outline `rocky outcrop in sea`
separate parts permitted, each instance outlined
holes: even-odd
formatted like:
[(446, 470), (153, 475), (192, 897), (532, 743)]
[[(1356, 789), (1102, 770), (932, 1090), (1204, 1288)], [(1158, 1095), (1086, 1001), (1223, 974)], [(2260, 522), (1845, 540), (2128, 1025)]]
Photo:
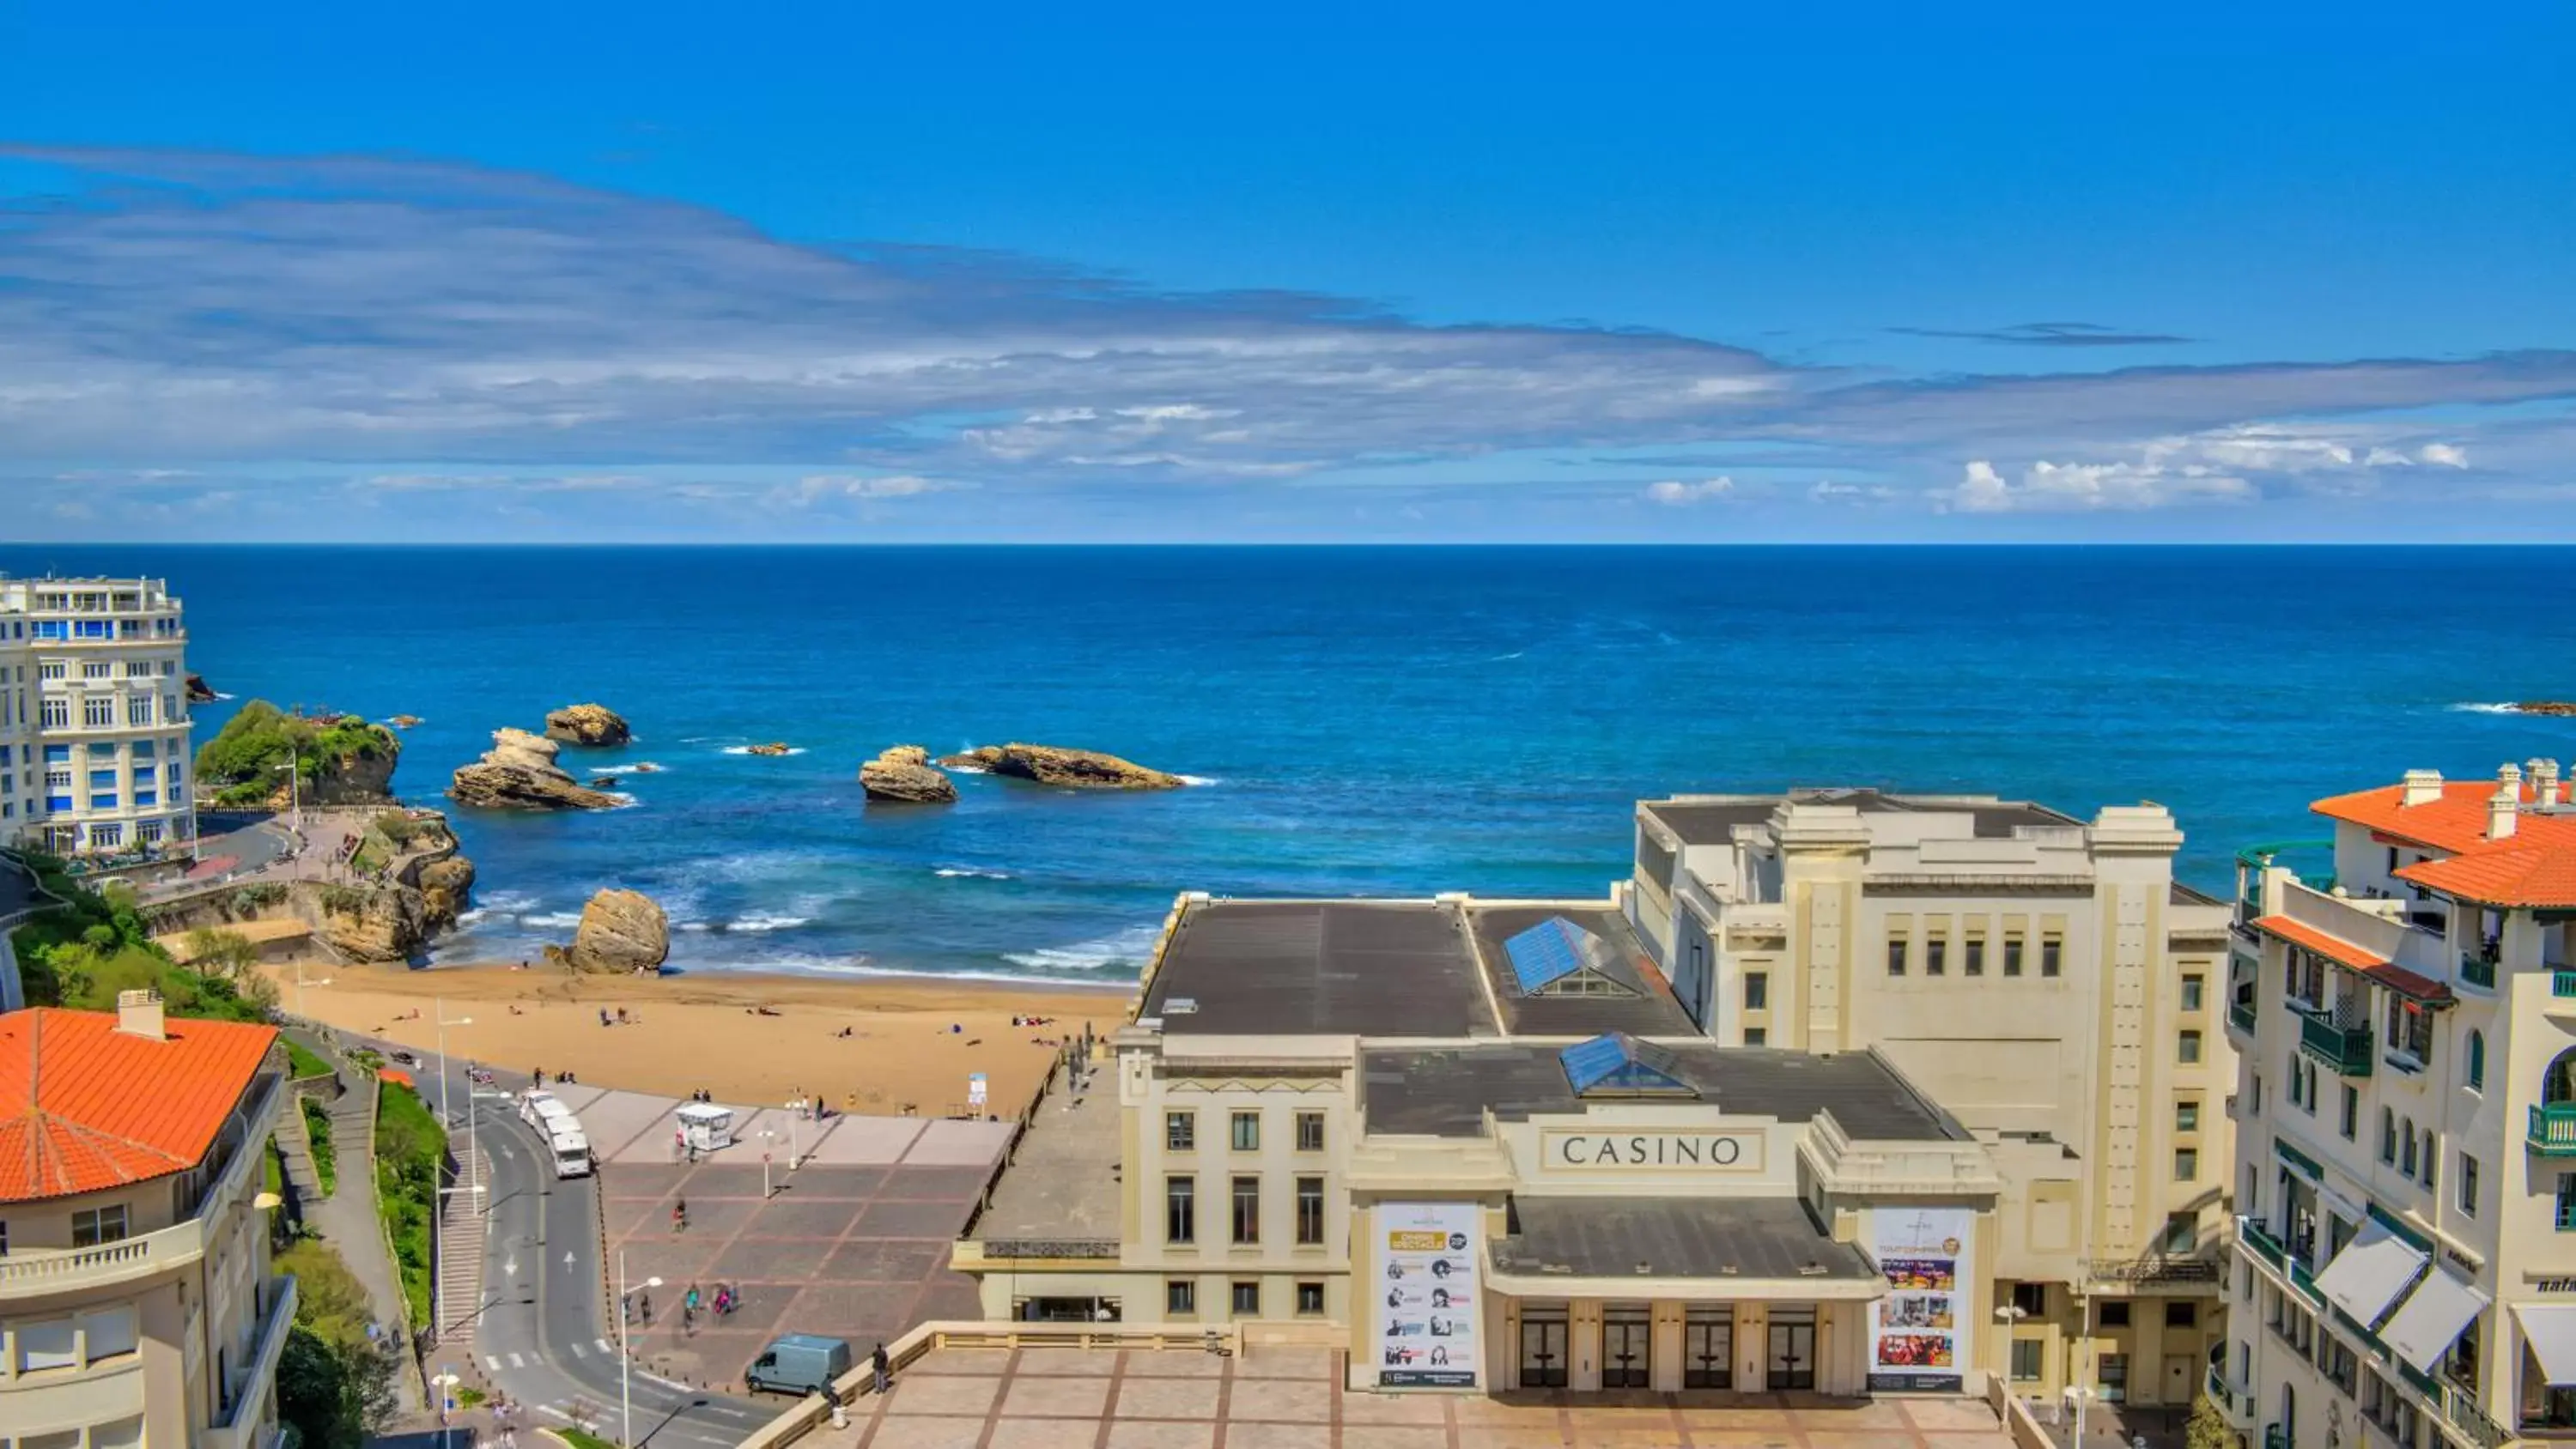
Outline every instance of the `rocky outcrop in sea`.
[(1105, 790), (1161, 790), (1182, 788), (1187, 782), (1177, 775), (1160, 771), (1103, 752), (1015, 742), (999, 746), (985, 746), (938, 760), (943, 767), (970, 769), (1067, 788)]
[(928, 750), (918, 745), (892, 746), (862, 766), (858, 774), (868, 803), (909, 804), (953, 804), (959, 797), (954, 783), (947, 775), (930, 764)]
[(629, 743), (633, 737), (628, 722), (615, 712), (597, 703), (581, 703), (551, 711), (546, 715), (544, 733), (547, 738), (564, 743), (593, 747), (617, 746)]
[(2517, 702), (2512, 707), (2513, 712), (2531, 715), (2559, 717), (2576, 717), (2576, 701), (2542, 700)]
[(628, 973), (648, 969), (658, 972), (669, 953), (668, 923), (663, 909), (649, 897), (632, 890), (612, 889), (597, 892), (585, 906), (570, 947), (546, 947), (547, 960), (581, 973)]
[(493, 733), (494, 745), (478, 761), (455, 770), (449, 794), (460, 803), (487, 808), (540, 809), (601, 809), (623, 803), (617, 796), (583, 786), (555, 762), (560, 746), (553, 740), (507, 726)]

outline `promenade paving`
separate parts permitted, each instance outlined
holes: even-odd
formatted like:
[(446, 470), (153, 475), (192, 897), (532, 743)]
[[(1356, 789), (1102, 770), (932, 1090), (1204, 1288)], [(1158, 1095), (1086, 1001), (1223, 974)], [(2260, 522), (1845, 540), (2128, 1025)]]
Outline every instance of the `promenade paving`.
[(1342, 1355), (1321, 1349), (1254, 1348), (1238, 1359), (1190, 1351), (938, 1350), (903, 1371), (890, 1396), (862, 1398), (845, 1429), (822, 1429), (806, 1441), (824, 1449), (1185, 1449), (1699, 1449), (2009, 1449), (2012, 1440), (1982, 1401), (1954, 1399), (1835, 1400), (1809, 1395), (1720, 1393), (1478, 1396), (1352, 1393), (1341, 1388)]
[[(694, 1385), (721, 1387), (736, 1383), (743, 1367), (777, 1332), (810, 1332), (846, 1338), (862, 1353), (925, 1320), (982, 1317), (973, 1280), (948, 1270), (950, 1248), (990, 1179), (1009, 1138), (1011, 1124), (852, 1116), (792, 1122), (802, 1164), (788, 1168), (789, 1113), (737, 1106), (735, 1144), (691, 1160), (675, 1159), (671, 1128), (678, 1099), (572, 1088), (565, 1091), (600, 1156), (601, 1225), (612, 1265), (622, 1253), (630, 1286), (658, 1276), (665, 1285), (650, 1292), (652, 1318), (630, 1327), (639, 1361), (653, 1372)], [(684, 1323), (681, 1302), (693, 1283), (710, 1305), (718, 1283), (732, 1286), (742, 1306), (721, 1320), (708, 1311)], [(671, 1209), (685, 1200), (687, 1227), (674, 1232)], [(763, 1148), (770, 1152), (770, 1195), (763, 1197)], [(778, 1136), (765, 1142), (756, 1135), (765, 1125)]]

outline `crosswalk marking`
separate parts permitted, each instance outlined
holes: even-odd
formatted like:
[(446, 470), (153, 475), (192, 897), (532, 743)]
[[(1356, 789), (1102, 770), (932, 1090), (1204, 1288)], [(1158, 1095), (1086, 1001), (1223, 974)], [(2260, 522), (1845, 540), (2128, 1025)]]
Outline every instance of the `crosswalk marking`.
[(604, 1356), (613, 1352), (610, 1342), (604, 1338), (594, 1340), (595, 1346)]
[(501, 1366), (497, 1356), (488, 1354), (482, 1357), (487, 1372), (497, 1372)]
[(570, 1346), (572, 1353), (577, 1358), (586, 1358), (588, 1354), (588, 1347), (578, 1342), (573, 1342)]
[(524, 1355), (518, 1352), (511, 1352), (508, 1357), (509, 1366), (513, 1369), (523, 1367), (525, 1363)]

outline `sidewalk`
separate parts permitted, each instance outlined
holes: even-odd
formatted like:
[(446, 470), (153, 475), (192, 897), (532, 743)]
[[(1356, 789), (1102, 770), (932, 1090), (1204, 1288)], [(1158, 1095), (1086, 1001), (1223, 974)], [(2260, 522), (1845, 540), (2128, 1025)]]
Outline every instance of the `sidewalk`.
[[(331, 1139), (336, 1149), (335, 1193), (312, 1203), (304, 1215), (305, 1224), (329, 1242), (367, 1292), (378, 1324), (393, 1341), (404, 1346), (405, 1369), (397, 1378), (402, 1414), (406, 1421), (424, 1408), (419, 1377), (411, 1368), (399, 1278), (389, 1252), (377, 1208), (372, 1116), (376, 1087), (372, 1078), (325, 1050), (325, 1058), (333, 1060), (342, 1090), (330, 1109)], [(321, 1051), (319, 1042), (304, 1036), (304, 1044)]]

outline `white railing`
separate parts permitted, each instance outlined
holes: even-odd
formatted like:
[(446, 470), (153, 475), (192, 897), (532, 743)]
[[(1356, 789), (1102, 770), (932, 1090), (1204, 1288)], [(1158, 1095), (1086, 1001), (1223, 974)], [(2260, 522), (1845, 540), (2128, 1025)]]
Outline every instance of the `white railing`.
[(244, 1361), (234, 1382), (226, 1386), (229, 1407), (200, 1439), (200, 1449), (258, 1449), (256, 1432), (271, 1396), (269, 1392), (292, 1322), (298, 1295), (297, 1281), (290, 1275), (280, 1275), (266, 1284), (266, 1304), (255, 1349)]

